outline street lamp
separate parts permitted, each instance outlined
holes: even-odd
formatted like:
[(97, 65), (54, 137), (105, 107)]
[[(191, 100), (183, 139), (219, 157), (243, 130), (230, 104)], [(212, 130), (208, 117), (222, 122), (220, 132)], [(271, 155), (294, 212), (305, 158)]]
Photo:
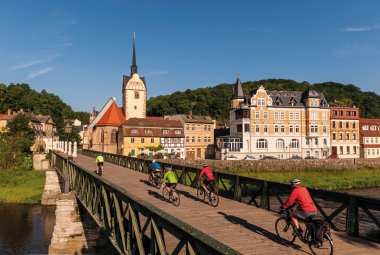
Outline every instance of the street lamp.
[[(68, 162), (69, 152), (68, 148), (69, 144), (68, 138), (69, 140), (69, 135), (72, 131), (72, 127), (68, 122), (64, 128), (64, 132), (66, 135), (67, 148), (66, 152), (67, 156), (66, 161), (66, 174), (65, 176), (67, 179), (68, 175)], [(64, 192), (67, 193), (69, 192), (69, 182), (66, 178), (65, 181), (65, 183)]]

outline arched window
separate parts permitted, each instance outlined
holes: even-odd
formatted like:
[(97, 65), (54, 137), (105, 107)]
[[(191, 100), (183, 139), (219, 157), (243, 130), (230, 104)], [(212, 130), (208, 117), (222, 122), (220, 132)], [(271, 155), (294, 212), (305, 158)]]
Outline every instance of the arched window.
[(116, 143), (117, 139), (117, 131), (116, 130), (112, 130), (111, 135), (111, 143)]
[(290, 148), (299, 148), (299, 140), (295, 139), (292, 139), (290, 144)]
[(267, 144), (267, 140), (265, 139), (258, 139), (256, 145), (257, 148), (260, 149), (264, 149), (268, 148)]
[(284, 147), (284, 140), (282, 139), (277, 139), (276, 142), (276, 148), (279, 149), (283, 149)]

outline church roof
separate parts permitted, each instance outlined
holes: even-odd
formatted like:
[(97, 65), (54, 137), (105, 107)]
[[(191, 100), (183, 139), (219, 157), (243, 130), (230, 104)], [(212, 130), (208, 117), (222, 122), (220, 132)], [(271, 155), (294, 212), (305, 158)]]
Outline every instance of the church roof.
[(238, 77), (233, 89), (233, 93), (232, 98), (235, 99), (243, 99), (245, 98), (244, 95), (240, 79), (240, 77)]
[(102, 115), (98, 121), (95, 125), (96, 126), (118, 126), (122, 125), (125, 121), (125, 118), (114, 100), (112, 100), (106, 109), (102, 109), (103, 111), (98, 115)]

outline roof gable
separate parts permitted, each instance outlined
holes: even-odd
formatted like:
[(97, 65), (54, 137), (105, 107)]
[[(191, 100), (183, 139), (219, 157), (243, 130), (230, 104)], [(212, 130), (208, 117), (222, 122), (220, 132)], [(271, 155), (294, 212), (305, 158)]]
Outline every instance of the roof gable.
[(125, 121), (125, 119), (120, 109), (114, 100), (113, 99), (106, 109), (101, 109), (105, 111), (100, 113), (101, 117), (95, 125), (96, 126), (118, 126), (122, 125)]

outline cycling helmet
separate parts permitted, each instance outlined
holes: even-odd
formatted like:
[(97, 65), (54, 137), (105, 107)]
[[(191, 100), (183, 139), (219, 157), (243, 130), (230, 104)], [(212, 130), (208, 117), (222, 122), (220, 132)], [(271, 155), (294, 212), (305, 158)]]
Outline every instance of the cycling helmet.
[(152, 163), (155, 163), (156, 161), (157, 160), (153, 160)]
[(299, 185), (300, 184), (300, 180), (296, 178), (292, 178), (289, 182), (291, 184)]
[(202, 166), (204, 167), (206, 167), (209, 166), (205, 163), (204, 162)]

